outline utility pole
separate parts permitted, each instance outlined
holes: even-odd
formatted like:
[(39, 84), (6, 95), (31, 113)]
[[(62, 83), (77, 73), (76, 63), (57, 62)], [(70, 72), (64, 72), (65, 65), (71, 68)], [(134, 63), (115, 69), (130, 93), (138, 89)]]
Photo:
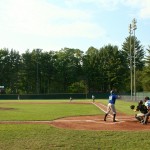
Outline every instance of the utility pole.
[(132, 27), (134, 35), (134, 101), (136, 101), (136, 55), (135, 42), (135, 31), (137, 28), (136, 24), (137, 22), (135, 18), (132, 20)]

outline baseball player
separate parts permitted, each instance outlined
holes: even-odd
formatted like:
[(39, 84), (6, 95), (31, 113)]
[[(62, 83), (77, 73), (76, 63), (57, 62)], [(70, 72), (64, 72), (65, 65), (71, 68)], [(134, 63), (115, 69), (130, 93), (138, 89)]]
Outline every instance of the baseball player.
[(73, 100), (71, 96), (70, 98), (70, 102)]
[(119, 97), (115, 94), (114, 90), (112, 90), (110, 91), (109, 102), (107, 106), (107, 111), (104, 117), (104, 120), (105, 122), (108, 115), (110, 112), (111, 110), (113, 113), (113, 122), (116, 122), (115, 118), (116, 116), (116, 112), (115, 105), (116, 99)]
[(95, 97), (96, 96), (92, 95), (93, 104), (95, 101)]
[(144, 116), (148, 111), (147, 112), (147, 107), (144, 105), (142, 100), (141, 99), (138, 103), (138, 107), (137, 105), (136, 109), (134, 109), (135, 113), (137, 111), (141, 111), (139, 113), (135, 115), (135, 118), (140, 122), (143, 120)]
[(148, 112), (143, 116), (145, 116), (143, 122), (142, 123), (143, 125), (147, 124), (150, 114), (150, 101), (149, 97), (145, 97), (145, 107), (146, 105)]
[(150, 101), (149, 97), (145, 97), (145, 105), (146, 107), (150, 106)]

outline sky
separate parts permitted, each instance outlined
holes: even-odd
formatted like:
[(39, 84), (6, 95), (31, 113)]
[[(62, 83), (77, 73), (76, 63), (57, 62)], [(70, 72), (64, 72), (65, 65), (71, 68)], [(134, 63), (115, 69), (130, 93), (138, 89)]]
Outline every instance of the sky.
[(3, 48), (13, 49), (20, 52), (20, 53), (24, 53), (27, 49), (31, 51), (37, 48), (43, 49), (43, 51), (51, 51), (49, 50), (57, 51), (65, 47), (79, 49), (83, 51), (87, 51), (89, 47), (93, 46), (98, 49), (104, 46), (109, 44), (116, 45), (120, 48), (124, 41), (129, 35), (129, 30), (128, 28), (134, 17), (137, 21), (137, 29), (135, 30), (135, 34), (137, 38), (141, 43), (146, 50), (150, 44), (150, 0), (0, 0), (0, 49)]

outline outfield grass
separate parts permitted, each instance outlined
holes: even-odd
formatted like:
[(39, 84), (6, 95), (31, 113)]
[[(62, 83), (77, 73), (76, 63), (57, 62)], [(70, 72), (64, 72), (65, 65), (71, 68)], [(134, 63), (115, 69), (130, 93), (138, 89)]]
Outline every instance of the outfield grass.
[(2, 109), (0, 109), (0, 120), (52, 120), (68, 116), (73, 116), (88, 115), (92, 115), (103, 114), (103, 112), (101, 111), (93, 105), (91, 104), (73, 104), (73, 105), (69, 102), (64, 104), (59, 101), (56, 102), (58, 103), (51, 103), (55, 101), (43, 101), (45, 100), (39, 101), (34, 100), (29, 101), (23, 100), (25, 101), (0, 101), (0, 108), (4, 108)]
[[(28, 124), (16, 124), (8, 125), (0, 124), (0, 150), (60, 150), (148, 150), (150, 143), (149, 138), (150, 140), (150, 133), (146, 131), (135, 131), (137, 132), (129, 131), (85, 131), (65, 129), (61, 129), (53, 127), (48, 125)], [(40, 120), (55, 119), (61, 117), (68, 116), (85, 115), (104, 114), (96, 106), (92, 105), (74, 104), (76, 105), (66, 104), (28, 104), (28, 101), (23, 102), (26, 104), (16, 104), (10, 103), (13, 101), (0, 101), (0, 108), (16, 108), (13, 110), (0, 110), (0, 120), (6, 120), (5, 117), (9, 120), (13, 120), (17, 119), (24, 120), (22, 119), (31, 120)], [(123, 113), (124, 112), (129, 113), (130, 107), (129, 109), (129, 105), (134, 103), (129, 102), (117, 101), (116, 104), (117, 109), (121, 109)], [(107, 103), (105, 99), (100, 102)], [(29, 101), (34, 103), (39, 101)]]

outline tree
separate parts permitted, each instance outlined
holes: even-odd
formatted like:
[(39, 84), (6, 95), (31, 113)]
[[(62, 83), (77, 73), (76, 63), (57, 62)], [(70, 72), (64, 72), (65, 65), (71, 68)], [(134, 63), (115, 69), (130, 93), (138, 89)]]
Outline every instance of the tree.
[(86, 52), (86, 53), (83, 58), (83, 66), (84, 76), (84, 80), (85, 80), (89, 90), (89, 92), (94, 92), (99, 90), (99, 73), (98, 69), (99, 61), (98, 49), (97, 49), (93, 47), (89, 47), (89, 48)]
[(135, 48), (135, 62), (136, 70), (142, 70), (144, 66), (144, 49), (142, 45), (141, 46), (140, 42), (136, 37), (132, 36), (131, 37), (131, 46), (130, 43), (130, 37), (127, 37), (125, 41), (122, 46), (122, 51), (124, 51), (125, 56), (127, 60), (128, 65), (130, 68), (130, 45), (131, 47), (131, 51), (132, 65), (135, 65), (133, 64), (134, 62), (134, 46)]
[(57, 56), (56, 57), (56, 52), (51, 51), (49, 52), (45, 52), (41, 53), (40, 62), (40, 93), (47, 93), (54, 92), (55, 85), (55, 81), (56, 69), (55, 64)]
[(17, 95), (19, 87), (20, 83), (19, 84), (20, 78), (19, 73), (21, 66), (21, 58), (19, 54), (20, 53), (12, 49), (10, 52), (9, 56), (10, 56), (9, 62), (8, 66), (9, 64), (10, 69), (9, 71), (11, 72), (10, 77), (10, 83), (11, 93), (16, 93)]
[[(130, 72), (130, 64), (132, 68), (132, 72), (134, 69), (133, 70), (134, 66), (134, 55), (135, 57), (135, 62), (136, 78), (136, 87), (137, 91), (141, 89), (142, 89), (141, 84), (139, 82), (141, 81), (137, 79), (140, 79), (139, 74), (140, 76), (140, 71), (142, 71), (144, 67), (144, 51), (143, 47), (140, 43), (140, 41), (136, 38), (138, 37), (130, 36), (132, 37), (127, 37), (125, 41), (122, 46), (122, 50), (124, 53), (124, 57), (126, 57), (128, 66), (128, 76), (127, 83), (128, 89), (130, 89), (129, 87), (131, 79)], [(132, 66), (130, 63), (130, 47), (131, 49), (131, 58)], [(131, 46), (130, 44), (131, 41)], [(133, 72), (132, 73), (133, 75)]]
[(21, 78), (22, 82), (22, 86), (21, 91), (27, 94), (34, 93), (36, 93), (36, 61), (34, 57), (36, 56), (33, 57), (33, 53), (29, 52), (29, 50), (26, 51), (26, 52), (22, 54), (22, 65), (21, 74), (22, 80)]
[(82, 72), (81, 70), (82, 60), (82, 56), (83, 52), (78, 49), (75, 49), (65, 48), (63, 49), (62, 49), (58, 52), (56, 54), (57, 57), (55, 65), (56, 69), (55, 80), (59, 83), (57, 89), (63, 92), (67, 92), (69, 86), (73, 83), (78, 81), (80, 77)]
[(146, 91), (150, 91), (150, 46), (148, 46), (147, 52), (148, 50), (148, 55), (146, 57), (146, 62), (145, 60), (146, 64), (143, 70), (141, 77), (142, 84), (143, 86), (143, 90)]
[(1, 84), (3, 84), (8, 92), (6, 93), (11, 93), (13, 94), (18, 93), (19, 85), (19, 72), (21, 64), (21, 59), (19, 54), (20, 53), (12, 49), (11, 49), (10, 53), (8, 49), (1, 49), (0, 52), (0, 61), (1, 77), (0, 75)]
[(119, 51), (118, 47), (117, 46), (113, 46), (109, 44), (110, 45), (105, 46), (100, 49), (100, 55), (99, 53), (101, 60), (100, 58), (100, 63), (101, 65), (99, 69), (102, 73), (101, 74), (101, 88), (105, 91), (109, 90), (114, 88), (120, 90), (120, 91), (124, 91), (125, 86), (124, 88), (125, 81), (127, 74), (126, 75), (127, 65), (125, 59), (125, 58), (122, 51)]
[(8, 58), (9, 54), (9, 50), (4, 48), (5, 49), (0, 49), (0, 85), (3, 86), (8, 87), (7, 82), (8, 84), (7, 80), (8, 81), (9, 65), (8, 64), (9, 60), (9, 56)]

